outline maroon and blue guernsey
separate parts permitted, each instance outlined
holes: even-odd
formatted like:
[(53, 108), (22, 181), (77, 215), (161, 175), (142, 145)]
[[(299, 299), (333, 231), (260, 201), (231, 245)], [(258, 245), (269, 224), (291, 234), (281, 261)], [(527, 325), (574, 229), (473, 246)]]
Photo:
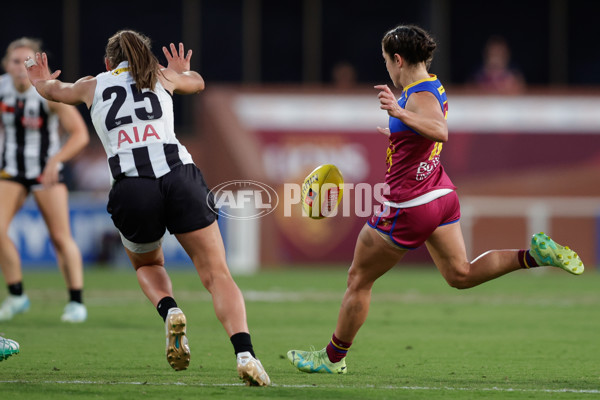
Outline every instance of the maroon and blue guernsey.
[[(386, 198), (389, 202), (399, 203), (408, 201), (437, 189), (456, 189), (440, 163), (440, 155), (442, 148), (442, 143), (433, 141), (424, 137), (397, 118), (389, 117), (390, 141), (386, 156), (387, 169), (385, 181), (390, 186), (390, 193)], [(438, 99), (442, 112), (446, 118), (448, 107), (445, 89), (435, 75), (431, 74), (429, 78), (417, 81), (405, 87), (398, 102), (399, 106), (404, 108), (411, 94), (426, 91), (432, 93)]]

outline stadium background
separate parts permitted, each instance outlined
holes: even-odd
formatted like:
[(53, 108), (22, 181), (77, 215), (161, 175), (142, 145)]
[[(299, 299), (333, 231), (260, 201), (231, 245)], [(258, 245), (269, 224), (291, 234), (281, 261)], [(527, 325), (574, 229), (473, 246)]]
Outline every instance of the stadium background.
[[(160, 46), (181, 40), (195, 52), (191, 63), (206, 79), (207, 89), (199, 96), (176, 97), (178, 137), (190, 150), (211, 186), (234, 179), (252, 179), (266, 183), (281, 191), (284, 182), (299, 182), (314, 166), (327, 161), (338, 165), (349, 183), (376, 183), (382, 180), (386, 142), (373, 128), (386, 123), (386, 115), (378, 109), (373, 84), (390, 83), (381, 58), (380, 40), (383, 32), (399, 23), (418, 23), (431, 31), (440, 43), (431, 71), (439, 76), (448, 91), (450, 139), (442, 151), (442, 161), (459, 190), (463, 207), (463, 228), (471, 256), (491, 247), (527, 247), (527, 236), (541, 229), (576, 247), (588, 266), (597, 265), (600, 246), (600, 152), (599, 83), (600, 55), (594, 50), (597, 31), (592, 0), (546, 0), (506, 1), (491, 5), (472, 0), (384, 1), (353, 1), (303, 0), (172, 1), (168, 4), (137, 1), (108, 3), (68, 0), (51, 2), (28, 2), (27, 13), (19, 2), (3, 3), (0, 19), (0, 49), (22, 35), (42, 38), (52, 66), (63, 70), (63, 80), (101, 72), (105, 40), (120, 28), (138, 29), (153, 39), (155, 53), (163, 61)], [(287, 218), (282, 209), (254, 222), (221, 221), (233, 269), (250, 270), (259, 266), (316, 263), (349, 263), (356, 235), (365, 219), (357, 217), (315, 221), (297, 216)], [(104, 208), (108, 177), (102, 150), (90, 123), (91, 145), (68, 166), (74, 233), (88, 263), (127, 264)], [(526, 90), (509, 96), (483, 92), (470, 81), (481, 64), (483, 47), (491, 35), (503, 35), (512, 50), (512, 64), (524, 74)], [(28, 266), (55, 265), (41, 217), (29, 202), (10, 228)], [(335, 83), (331, 73), (341, 62), (353, 66), (357, 80)], [(186, 256), (172, 239), (166, 242), (167, 261), (185, 264)], [(430, 263), (423, 249), (411, 253), (406, 261)], [(89, 123), (87, 110), (80, 109)]]

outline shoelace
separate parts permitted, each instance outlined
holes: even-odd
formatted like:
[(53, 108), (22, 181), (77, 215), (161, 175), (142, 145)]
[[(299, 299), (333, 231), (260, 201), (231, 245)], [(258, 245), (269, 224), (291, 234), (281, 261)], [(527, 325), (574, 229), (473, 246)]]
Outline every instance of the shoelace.
[(314, 361), (323, 361), (323, 358), (320, 350), (316, 350), (314, 346), (310, 345), (309, 350), (308, 357), (304, 360), (310, 361), (314, 363)]

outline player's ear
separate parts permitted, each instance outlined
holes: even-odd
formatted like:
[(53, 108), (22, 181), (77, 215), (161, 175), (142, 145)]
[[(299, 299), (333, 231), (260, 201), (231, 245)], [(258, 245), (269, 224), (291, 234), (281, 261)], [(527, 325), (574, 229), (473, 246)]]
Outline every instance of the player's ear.
[(108, 58), (104, 57), (105, 65), (107, 71), (111, 71), (113, 69), (110, 66), (110, 64)]
[(394, 56), (394, 60), (398, 67), (402, 67), (403, 65), (404, 60), (403, 59), (399, 54), (395, 53)]

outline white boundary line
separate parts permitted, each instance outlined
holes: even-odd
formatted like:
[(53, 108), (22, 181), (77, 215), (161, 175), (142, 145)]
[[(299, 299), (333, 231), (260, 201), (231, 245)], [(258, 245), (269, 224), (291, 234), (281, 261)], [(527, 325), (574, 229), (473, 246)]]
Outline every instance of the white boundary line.
[[(600, 389), (574, 389), (570, 388), (554, 389), (533, 389), (503, 388), (499, 387), (481, 388), (450, 387), (448, 386), (438, 387), (416, 386), (396, 386), (388, 385), (384, 386), (366, 385), (362, 387), (339, 385), (314, 385), (310, 384), (302, 385), (272, 384), (273, 387), (288, 388), (326, 388), (333, 389), (337, 388), (342, 389), (376, 389), (399, 390), (443, 391), (455, 391), (476, 392), (480, 391), (489, 392), (512, 392), (535, 393), (569, 393), (592, 394), (600, 394)], [(0, 384), (18, 383), (19, 384), (68, 384), (91, 385), (137, 385), (160, 386), (178, 386), (201, 387), (231, 387), (246, 386), (242, 383), (222, 383), (210, 384), (200, 383), (166, 382), (161, 383), (153, 382), (128, 382), (75, 380), (69, 381), (62, 380), (52, 381), (6, 380), (0, 380)]]

